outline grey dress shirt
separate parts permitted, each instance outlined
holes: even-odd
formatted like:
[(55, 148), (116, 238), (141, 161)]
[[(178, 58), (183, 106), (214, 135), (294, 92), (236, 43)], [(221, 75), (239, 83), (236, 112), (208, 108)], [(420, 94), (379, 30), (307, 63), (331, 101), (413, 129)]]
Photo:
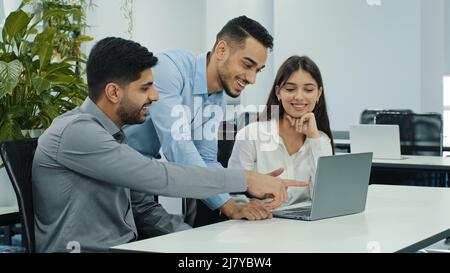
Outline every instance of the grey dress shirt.
[(139, 231), (146, 236), (163, 235), (166, 229), (175, 229), (178, 224), (159, 217), (146, 217), (156, 205), (151, 194), (179, 197), (204, 198), (220, 193), (246, 191), (246, 181), (242, 170), (211, 169), (160, 162), (143, 156), (127, 145), (120, 129), (88, 98), (83, 105), (55, 119), (52, 124), (39, 139), (38, 147), (34, 158), (32, 175), (35, 221), (36, 251), (41, 252), (68, 252), (75, 247), (82, 252), (100, 252), (107, 251), (109, 247), (137, 240)]

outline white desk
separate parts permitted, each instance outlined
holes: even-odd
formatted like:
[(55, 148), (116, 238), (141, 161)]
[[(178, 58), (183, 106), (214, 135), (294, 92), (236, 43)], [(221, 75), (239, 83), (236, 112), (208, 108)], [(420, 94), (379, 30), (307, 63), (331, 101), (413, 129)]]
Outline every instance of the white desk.
[(401, 168), (411, 169), (428, 170), (435, 170), (450, 171), (450, 157), (421, 156), (413, 156), (407, 155), (405, 159), (396, 160), (386, 159), (373, 159), (373, 167)]
[[(405, 159), (396, 160), (384, 159), (373, 159), (372, 168), (372, 172), (382, 169), (403, 169), (419, 173), (420, 172), (441, 172), (440, 178), (433, 182), (433, 186), (448, 187), (448, 183), (445, 178), (445, 173), (450, 174), (450, 158), (446, 157), (422, 156), (411, 156), (407, 155)], [(376, 182), (372, 181), (374, 183), (381, 183), (381, 181)]]
[[(344, 150), (350, 151), (350, 139), (348, 139), (334, 138), (334, 142), (337, 148)], [(424, 148), (429, 151), (430, 147), (435, 148), (435, 147), (434, 143), (420, 142), (420, 143), (421, 146), (418, 146)], [(450, 152), (450, 143), (444, 143), (444, 145), (442, 148), (444, 152)], [(428, 149), (427, 147), (428, 144)]]
[(18, 213), (19, 211), (18, 207), (14, 206), (10, 206), (12, 207), (0, 207), (0, 215), (2, 215), (14, 213)]
[(19, 210), (17, 206), (12, 206), (10, 207), (0, 207), (0, 226), (5, 225), (11, 224), (13, 223), (17, 223), (19, 215), (18, 216)]
[(366, 211), (360, 214), (310, 222), (281, 219), (275, 219), (263, 221), (228, 221), (200, 228), (145, 240), (113, 247), (110, 251), (125, 251), (179, 253), (266, 253), (337, 252), (414, 252), (450, 236), (450, 189), (370, 185)]
[(334, 139), (334, 143), (337, 145), (341, 145), (345, 146), (344, 145), (349, 147), (350, 145), (350, 140), (348, 139)]

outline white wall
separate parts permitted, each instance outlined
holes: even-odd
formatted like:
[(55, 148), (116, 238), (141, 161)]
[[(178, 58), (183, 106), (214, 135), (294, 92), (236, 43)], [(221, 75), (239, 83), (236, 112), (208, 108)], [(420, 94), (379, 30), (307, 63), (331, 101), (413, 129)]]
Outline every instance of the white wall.
[(279, 67), (286, 58), (293, 54), (308, 55), (317, 62), (322, 71), (323, 75), (332, 129), (337, 130), (347, 130), (350, 124), (358, 123), (360, 113), (366, 108), (409, 108), (420, 112), (421, 86), (421, 47), (420, 0), (384, 0), (381, 7), (370, 6), (363, 0), (347, 0), (343, 1), (327, 0), (284, 0), (275, 2), (275, 34), (277, 41), (275, 51), (275, 66)]
[[(214, 44), (217, 34), (226, 23), (231, 19), (238, 16), (245, 15), (259, 22), (273, 35), (273, 4), (274, 0), (229, 0), (225, 1), (221, 0), (206, 0), (206, 45), (205, 50), (211, 50)], [(269, 57), (266, 64), (266, 68), (258, 75), (255, 85), (247, 86), (240, 98), (240, 103), (245, 106), (250, 104), (261, 105), (265, 105), (270, 87), (273, 81), (273, 53), (269, 53)]]
[[(171, 48), (176, 47), (190, 50), (199, 53), (204, 50), (205, 30), (205, 0), (192, 0), (188, 1), (172, 0), (134, 0), (133, 11), (133, 15), (134, 25), (132, 39), (149, 48), (150, 51), (156, 52), (166, 48)], [(92, 27), (88, 31), (91, 36), (95, 37), (95, 42), (107, 36), (115, 36), (129, 39), (127, 20), (123, 16), (121, 9), (122, 0), (95, 0), (97, 7), (88, 13), (88, 22)], [(93, 43), (88, 46), (88, 50), (92, 47)]]
[(121, 11), (121, 0), (95, 0), (94, 2), (96, 6), (88, 10), (87, 15), (87, 22), (90, 27), (87, 31), (87, 34), (94, 37), (92, 44), (106, 37), (110, 36), (114, 36), (127, 38), (127, 28), (126, 21)]
[(5, 17), (3, 3), (3, 1), (0, 1), (0, 12), (1, 10), (0, 15), (0, 23), (3, 23), (3, 21)]
[(149, 48), (151, 51), (158, 51), (167, 48), (174, 48), (174, 47), (186, 49), (197, 53), (204, 52), (205, 27), (205, 0), (191, 0), (187, 1), (173, 0), (135, 0), (135, 30), (133, 38)]
[(445, 10), (444, 0), (438, 0), (428, 1), (422, 1), (422, 50), (421, 54), (422, 62), (422, 85), (421, 108), (422, 112), (443, 112), (443, 80), (445, 65), (445, 55), (444, 51), (445, 45), (445, 38), (444, 31), (445, 18), (444, 14)]
[(445, 15), (444, 13), (445, 19), (444, 27), (445, 45), (445, 50), (444, 48), (445, 54), (445, 73), (446, 75), (450, 75), (450, 1), (446, 0), (444, 6), (445, 4)]

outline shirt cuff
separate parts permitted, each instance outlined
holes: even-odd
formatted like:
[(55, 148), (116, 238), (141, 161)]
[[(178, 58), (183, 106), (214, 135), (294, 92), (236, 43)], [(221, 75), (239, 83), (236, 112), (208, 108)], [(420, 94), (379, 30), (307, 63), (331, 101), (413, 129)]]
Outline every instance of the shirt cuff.
[(231, 196), (228, 194), (219, 194), (206, 199), (203, 199), (202, 202), (212, 210), (214, 210), (218, 209), (231, 199)]

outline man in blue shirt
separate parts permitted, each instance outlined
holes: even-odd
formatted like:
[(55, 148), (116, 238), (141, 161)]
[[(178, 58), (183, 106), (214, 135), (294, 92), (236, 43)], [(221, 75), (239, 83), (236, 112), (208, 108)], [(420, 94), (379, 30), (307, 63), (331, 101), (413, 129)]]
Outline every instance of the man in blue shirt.
[[(226, 105), (225, 93), (232, 97), (238, 97), (247, 85), (255, 83), (256, 76), (265, 66), (269, 49), (273, 48), (273, 38), (264, 27), (257, 22), (245, 16), (240, 16), (229, 21), (218, 34), (217, 39), (212, 51), (197, 56), (187, 51), (175, 49), (166, 50), (157, 54), (159, 61), (153, 70), (156, 79), (155, 85), (160, 94), (160, 100), (150, 110), (150, 114), (144, 124), (131, 126), (124, 129), (128, 139), (129, 145), (146, 156), (156, 157), (161, 147), (164, 155), (169, 161), (185, 164), (221, 168), (217, 160), (217, 152), (218, 148), (217, 131), (219, 123), (223, 120), (223, 115)], [(229, 194), (221, 194), (202, 200), (211, 210), (220, 209), (221, 213), (232, 219), (243, 219), (256, 220), (270, 218), (271, 214), (260, 203), (254, 202), (243, 205), (238, 205)], [(222, 111), (216, 111), (212, 114), (205, 110), (218, 109)]]

